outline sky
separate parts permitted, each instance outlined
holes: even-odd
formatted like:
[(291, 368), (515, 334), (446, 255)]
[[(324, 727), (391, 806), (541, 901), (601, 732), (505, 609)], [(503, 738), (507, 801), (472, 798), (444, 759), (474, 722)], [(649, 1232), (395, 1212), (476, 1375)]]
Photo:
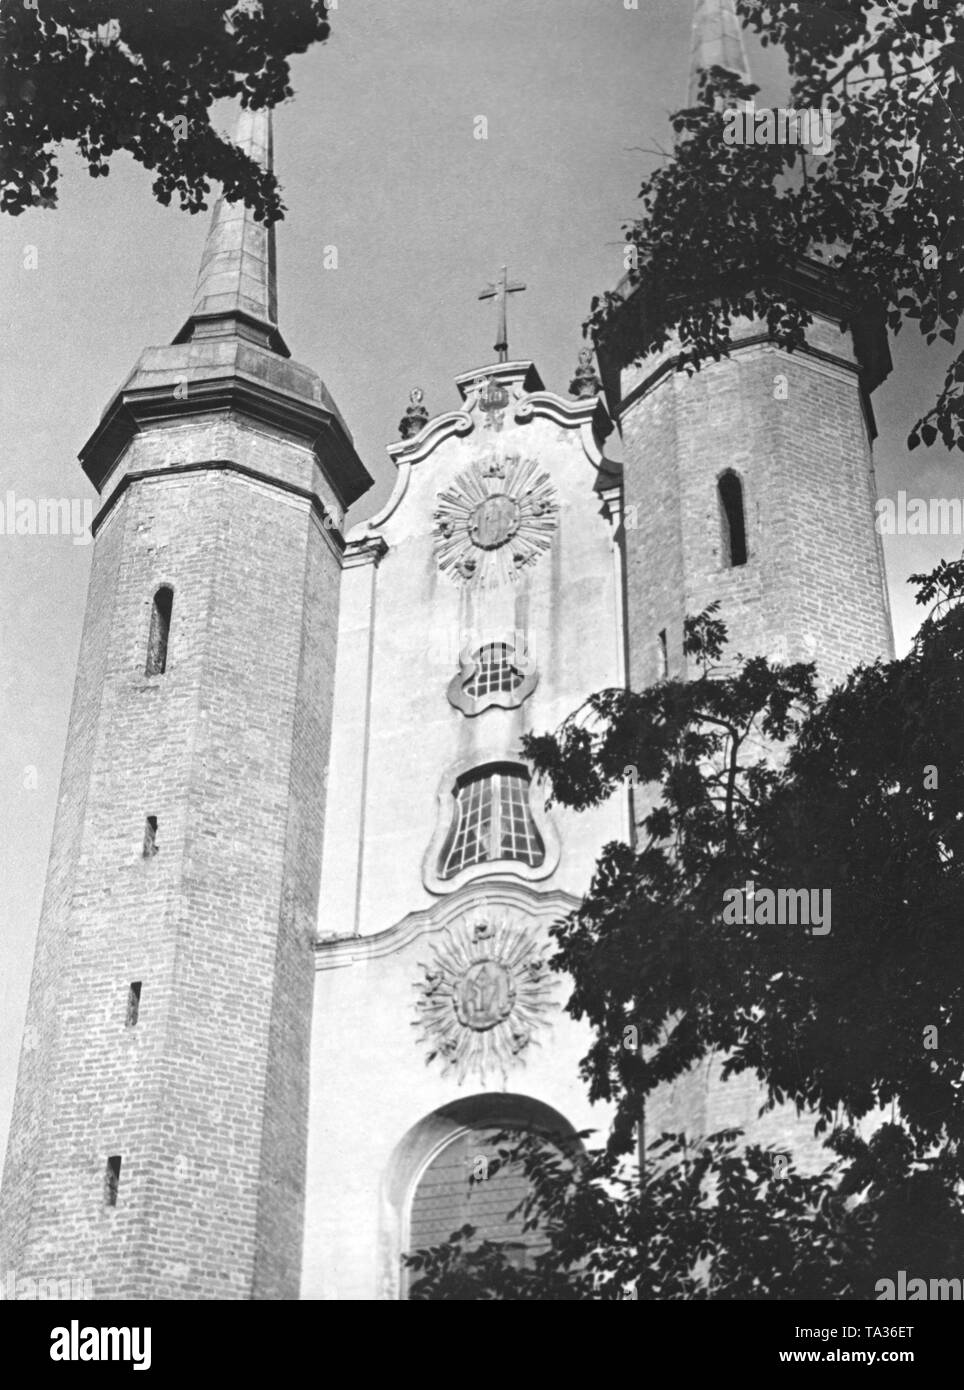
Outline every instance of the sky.
[[(349, 521), (373, 512), (389, 493), (393, 469), (386, 455), (413, 386), (423, 387), (430, 415), (458, 407), (454, 377), (493, 360), (494, 307), (477, 296), (504, 263), (528, 288), (509, 302), (509, 356), (534, 360), (548, 388), (566, 394), (591, 298), (622, 276), (622, 224), (636, 212), (638, 188), (655, 159), (634, 146), (670, 145), (669, 112), (685, 103), (692, 5), (686, 0), (545, 0), (337, 0), (329, 41), (292, 61), (294, 98), (275, 112), (275, 159), (289, 213), (278, 229), (280, 324), (294, 358), (321, 372), (376, 483)], [(109, 178), (93, 180), (71, 147), (63, 149), (59, 206), (0, 223), (0, 297), (7, 319), (0, 352), (0, 497), (69, 499), (78, 507), (97, 503), (76, 456), (144, 346), (169, 343), (186, 319), (208, 220), (154, 202), (150, 174), (125, 155), (114, 157)], [(82, 624), (91, 548), (66, 536), (7, 536), (0, 530), (0, 966), (0, 1151), (5, 1145)], [(936, 396), (948, 350), (925, 350), (909, 329), (894, 344), (895, 371), (874, 397), (880, 496), (964, 497), (960, 464), (940, 447), (907, 453), (908, 429)], [(899, 651), (905, 650), (919, 619), (906, 576), (962, 551), (962, 539), (894, 536), (884, 546)], [(779, 60), (747, 39), (760, 104), (786, 105)], [(474, 138), (484, 115), (488, 139)]]

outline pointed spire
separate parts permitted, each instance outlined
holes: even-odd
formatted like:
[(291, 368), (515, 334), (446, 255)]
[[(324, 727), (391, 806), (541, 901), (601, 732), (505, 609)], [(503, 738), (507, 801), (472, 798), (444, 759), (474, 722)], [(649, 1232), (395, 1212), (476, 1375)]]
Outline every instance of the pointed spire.
[[(216, 202), (200, 265), (190, 319), (174, 341), (179, 342), (200, 338), (241, 337), (270, 348), (286, 357), (291, 356), (278, 330), (275, 228), (256, 221), (253, 212), (242, 203), (230, 202), (222, 193)], [(264, 168), (273, 169), (273, 140), (271, 110), (241, 110), (234, 141)]]
[(695, 0), (688, 100), (688, 105), (693, 106), (697, 103), (701, 70), (721, 67), (735, 73), (749, 83), (751, 77), (743, 37), (742, 28), (732, 0)]

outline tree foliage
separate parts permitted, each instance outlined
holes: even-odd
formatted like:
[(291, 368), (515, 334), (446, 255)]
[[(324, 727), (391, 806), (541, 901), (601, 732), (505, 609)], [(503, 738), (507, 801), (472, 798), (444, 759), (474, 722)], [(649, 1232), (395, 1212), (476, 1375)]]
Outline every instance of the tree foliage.
[[(813, 666), (729, 656), (715, 606), (685, 624), (691, 679), (665, 680), (642, 692), (609, 689), (594, 696), (553, 734), (528, 735), (524, 750), (563, 806), (586, 809), (625, 787), (628, 772), (639, 787), (636, 842), (607, 844), (583, 904), (554, 928), (554, 966), (573, 981), (568, 1012), (590, 1023), (594, 1040), (581, 1066), (592, 1098), (612, 1103), (616, 1118), (606, 1145), (582, 1164), (551, 1173), (530, 1165), (531, 1211), (551, 1241), (532, 1269), (518, 1272), (497, 1248), (475, 1247), (470, 1233), (421, 1256), (415, 1297), (469, 1297), (472, 1286), (504, 1298), (872, 1298), (876, 1281), (904, 1268), (931, 1277), (959, 1277), (964, 1243), (964, 715), (964, 560), (915, 578), (922, 602), (937, 602), (906, 657), (861, 668), (820, 699)], [(723, 1059), (723, 1075), (750, 1072), (761, 1081), (767, 1107), (788, 1102), (811, 1115), (827, 1146), (825, 1172), (774, 1179), (773, 1154), (739, 1144), (737, 1134), (659, 1136), (641, 1180), (632, 1167), (638, 1122), (653, 1091), (711, 1055)], [(830, 930), (817, 936), (804, 924), (774, 924), (751, 912), (727, 921), (727, 894), (753, 884), (829, 893)]]
[[(752, 99), (759, 90), (720, 68), (704, 74), (699, 104), (674, 114), (675, 152), (642, 183), (642, 214), (625, 232), (634, 257), (623, 289), (595, 298), (585, 329), (619, 366), (677, 340), (678, 368), (690, 371), (729, 352), (733, 323), (742, 318), (763, 320), (776, 341), (791, 349), (800, 344), (811, 315), (803, 295), (793, 288), (803, 259), (829, 267), (854, 315), (882, 316), (895, 335), (906, 321), (914, 321), (927, 342), (954, 343), (964, 300), (964, 9), (954, 0), (821, 0), (736, 0), (740, 16), (766, 42), (782, 45), (792, 78), (788, 108), (834, 110), (831, 151), (817, 156), (798, 144), (725, 143), (723, 106)], [(949, 365), (936, 403), (915, 426), (908, 442), (964, 447), (964, 354)]]
[(5, 0), (0, 15), (0, 130), (3, 152), (0, 209), (15, 215), (32, 206), (55, 206), (59, 176), (57, 149), (63, 141), (75, 141), (93, 177), (108, 175), (111, 156), (122, 149), (155, 174), (153, 192), (163, 205), (177, 195), (184, 210), (204, 209), (212, 181), (221, 182), (228, 197), (245, 201), (261, 220), (274, 221), (284, 212), (276, 180), (212, 127), (209, 117), (211, 103), (227, 97), (256, 108), (275, 105), (290, 95), (288, 57), (328, 38), (329, 27), (323, 0), (255, 0), (244, 4), (219, 0), (24, 0)]
[(899, 1270), (922, 1272), (929, 1278), (959, 1278), (964, 1235), (964, 1214), (946, 1170), (938, 1165), (908, 1165), (907, 1138), (899, 1126), (887, 1124), (867, 1141), (847, 1131), (833, 1137), (827, 1168), (813, 1175), (783, 1165), (774, 1151), (743, 1143), (739, 1131), (726, 1131), (694, 1141), (681, 1134), (661, 1136), (651, 1147), (643, 1182), (632, 1165), (619, 1172), (608, 1155), (597, 1152), (575, 1167), (550, 1161), (544, 1140), (532, 1135), (512, 1137), (503, 1150), (503, 1161), (517, 1165), (531, 1181), (524, 1207), (527, 1229), (539, 1231), (539, 1253), (521, 1268), (514, 1249), (493, 1240), (478, 1241), (476, 1229), (467, 1223), (441, 1245), (409, 1254), (410, 1298), (416, 1301), (541, 1301), (866, 1300), (876, 1297), (880, 1279), (895, 1279)]
[[(725, 668), (720, 625), (709, 614), (687, 624), (689, 650), (705, 664), (694, 680), (661, 682), (645, 692), (609, 691), (596, 696), (555, 735), (529, 737), (526, 750), (564, 805), (593, 805), (624, 782), (625, 768), (636, 767), (640, 783), (658, 783), (635, 846), (612, 843), (603, 852), (589, 895), (558, 932), (558, 965), (574, 977), (572, 1012), (592, 1023), (597, 1041), (584, 1066), (593, 1097), (615, 1101), (624, 1122), (613, 1143), (625, 1146), (644, 1095), (713, 1050), (727, 1053), (727, 1074), (752, 1069), (763, 1078), (775, 1103), (788, 1099), (818, 1115), (823, 1129), (896, 1105), (920, 1156), (940, 1141), (957, 1153), (964, 1137), (964, 985), (960, 909), (964, 868), (964, 607), (954, 602), (923, 624), (908, 656), (859, 669), (821, 702), (816, 697), (813, 668), (753, 658)], [(724, 894), (747, 882), (826, 890), (833, 909), (828, 934), (725, 919)], [(961, 563), (942, 569), (945, 597), (955, 598), (961, 581)], [(636, 1027), (645, 1057), (621, 1045), (628, 1026)]]

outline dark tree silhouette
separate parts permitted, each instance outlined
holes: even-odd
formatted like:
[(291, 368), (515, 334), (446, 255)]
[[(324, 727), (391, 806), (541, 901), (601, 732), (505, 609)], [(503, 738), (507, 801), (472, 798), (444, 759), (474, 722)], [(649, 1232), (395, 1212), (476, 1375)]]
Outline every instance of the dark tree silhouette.
[(321, 0), (265, 0), (243, 5), (211, 0), (4, 0), (0, 21), (0, 209), (15, 215), (32, 206), (55, 206), (58, 180), (57, 149), (65, 141), (75, 141), (93, 177), (107, 175), (111, 155), (122, 149), (155, 174), (154, 197), (166, 205), (176, 194), (183, 210), (203, 209), (213, 180), (222, 184), (228, 197), (245, 201), (261, 220), (276, 221), (284, 212), (276, 180), (212, 127), (208, 110), (217, 99), (231, 98), (253, 107), (273, 106), (290, 95), (288, 57), (328, 37), (327, 11)]
[[(913, 320), (926, 340), (954, 343), (964, 300), (964, 11), (957, 0), (821, 0), (737, 0), (739, 15), (769, 43), (783, 45), (793, 81), (787, 108), (834, 110), (831, 150), (825, 155), (809, 153), (801, 144), (726, 143), (723, 107), (753, 98), (759, 89), (718, 68), (704, 74), (700, 104), (674, 114), (675, 150), (642, 184), (642, 216), (626, 229), (629, 266), (624, 285), (595, 299), (585, 328), (616, 368), (666, 344), (676, 334), (681, 371), (727, 354), (733, 320), (751, 316), (766, 322), (774, 338), (790, 348), (799, 343), (810, 316), (799, 290), (802, 262), (831, 269), (856, 318), (881, 315), (894, 333)], [(908, 444), (943, 442), (964, 449), (964, 355), (957, 354), (949, 365), (936, 403), (914, 427)]]
[[(470, 1232), (414, 1259), (414, 1297), (874, 1298), (876, 1281), (910, 1269), (928, 1278), (959, 1278), (964, 1249), (964, 967), (960, 903), (964, 892), (964, 562), (958, 560), (916, 580), (921, 602), (935, 603), (906, 658), (861, 668), (820, 701), (813, 666), (727, 657), (725, 628), (711, 609), (686, 623), (686, 651), (694, 670), (690, 680), (665, 680), (642, 692), (611, 690), (593, 696), (553, 734), (527, 736), (524, 749), (560, 804), (580, 810), (624, 788), (626, 767), (634, 767), (647, 799), (636, 845), (608, 844), (583, 904), (556, 928), (554, 966), (573, 980), (568, 1012), (591, 1025), (595, 1039), (582, 1065), (592, 1098), (612, 1102), (616, 1118), (605, 1147), (581, 1164), (553, 1167), (538, 1140), (524, 1139), (505, 1155), (528, 1166), (530, 1215), (551, 1242), (532, 1270), (517, 1271), (494, 1245), (475, 1248)], [(656, 1136), (642, 1182), (634, 1166), (637, 1125), (652, 1091), (712, 1054), (725, 1059), (724, 1076), (749, 1071), (759, 1077), (768, 1105), (791, 1102), (810, 1114), (826, 1141), (828, 1168), (815, 1176), (774, 1169), (778, 1155), (740, 1146), (735, 1135)], [(728, 895), (750, 880), (758, 884), (819, 886), (832, 904), (831, 930), (817, 937), (802, 924), (775, 926), (759, 913), (727, 914)]]

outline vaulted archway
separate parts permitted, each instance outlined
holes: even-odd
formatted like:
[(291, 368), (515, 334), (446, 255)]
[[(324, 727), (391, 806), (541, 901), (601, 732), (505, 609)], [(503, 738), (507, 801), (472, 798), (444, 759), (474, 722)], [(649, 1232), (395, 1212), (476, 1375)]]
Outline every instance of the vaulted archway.
[(407, 1296), (408, 1273), (402, 1266), (402, 1252), (440, 1243), (467, 1221), (478, 1228), (480, 1239), (503, 1240), (511, 1244), (510, 1258), (521, 1266), (529, 1263), (541, 1244), (537, 1233), (523, 1233), (521, 1220), (509, 1221), (507, 1216), (525, 1195), (526, 1181), (520, 1173), (506, 1169), (474, 1187), (469, 1183), (470, 1171), (483, 1169), (494, 1152), (492, 1137), (503, 1129), (525, 1130), (545, 1136), (568, 1149), (582, 1150), (574, 1127), (557, 1110), (530, 1097), (511, 1093), (485, 1093), (461, 1099), (424, 1117), (402, 1139), (391, 1156), (383, 1185), (380, 1261), (381, 1298), (402, 1299)]

